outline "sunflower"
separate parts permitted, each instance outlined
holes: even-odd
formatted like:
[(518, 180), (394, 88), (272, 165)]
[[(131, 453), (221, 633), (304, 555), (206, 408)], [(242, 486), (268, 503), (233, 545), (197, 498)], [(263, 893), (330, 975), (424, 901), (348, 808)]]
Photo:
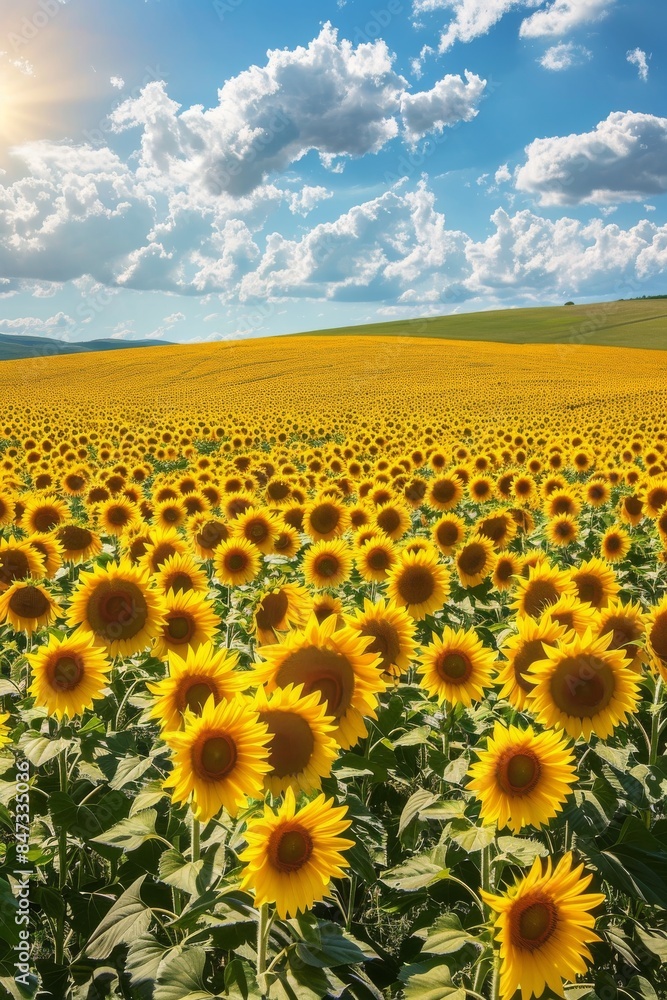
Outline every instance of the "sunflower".
[(520, 503), (530, 506), (535, 506), (538, 499), (538, 494), (534, 478), (529, 474), (521, 474), (514, 477), (510, 488), (512, 496)]
[(552, 566), (544, 557), (538, 561), (536, 565), (530, 568), (527, 579), (519, 578), (518, 583), (518, 593), (516, 599), (510, 606), (517, 609), (519, 614), (536, 618), (543, 614), (545, 610), (562, 596), (576, 593), (576, 588), (568, 572)]
[(274, 540), (274, 553), (290, 559), (297, 555), (301, 547), (301, 543), (298, 531), (290, 525), (283, 525)]
[(613, 635), (608, 649), (612, 650), (617, 649), (622, 650), (625, 655), (628, 666), (637, 671), (641, 670), (641, 652), (640, 644), (645, 634), (645, 623), (640, 604), (631, 602), (624, 603), (619, 599), (612, 599), (606, 608), (599, 612), (597, 621), (596, 634), (600, 636), (609, 633)]
[(667, 507), (664, 507), (659, 513), (656, 519), (656, 526), (663, 545), (667, 545)]
[(610, 649), (611, 633), (595, 638), (591, 629), (582, 636), (571, 633), (558, 641), (556, 647), (550, 646), (545, 647), (546, 658), (531, 664), (530, 673), (536, 685), (531, 695), (529, 708), (542, 726), (564, 729), (571, 737), (589, 739), (594, 732), (600, 739), (607, 739), (618, 725), (626, 722), (628, 715), (636, 709), (639, 699), (639, 675), (627, 666), (627, 660), (623, 651)]
[(216, 549), (214, 559), (214, 569), (217, 577), (221, 583), (230, 587), (245, 584), (255, 579), (261, 569), (261, 559), (259, 551), (254, 545), (242, 538), (234, 537), (228, 541), (220, 543)]
[(558, 624), (565, 626), (567, 630), (574, 630), (578, 635), (583, 635), (587, 629), (591, 628), (596, 632), (599, 616), (599, 612), (588, 603), (582, 603), (577, 596), (571, 594), (560, 597), (558, 601), (548, 607), (546, 613), (550, 619)]
[(166, 499), (155, 504), (153, 515), (154, 524), (158, 527), (163, 528), (177, 528), (182, 526), (188, 517), (184, 499), (180, 498), (178, 499)]
[(382, 599), (374, 603), (365, 597), (363, 611), (359, 609), (354, 614), (345, 616), (345, 623), (360, 635), (372, 637), (372, 643), (367, 647), (367, 651), (379, 654), (381, 658), (379, 666), (385, 680), (397, 679), (408, 669), (416, 651), (416, 628), (414, 620), (406, 611), (391, 602), (386, 602)]
[(156, 683), (147, 683), (147, 688), (156, 698), (149, 712), (149, 718), (157, 719), (164, 731), (175, 731), (183, 728), (183, 714), (188, 710), (197, 715), (201, 713), (208, 698), (212, 696), (215, 705), (224, 699), (229, 700), (244, 691), (247, 686), (248, 672), (237, 671), (238, 654), (225, 649), (216, 649), (211, 642), (204, 642), (195, 649), (187, 647), (182, 655), (172, 650), (168, 650), (168, 676)]
[(336, 620), (336, 628), (340, 627), (344, 624), (343, 615), (343, 607), (341, 599), (325, 592), (320, 592), (313, 597), (312, 612), (319, 624), (322, 624), (327, 618), (332, 617)]
[(316, 541), (323, 540), (329, 540), (340, 537), (346, 530), (349, 524), (349, 514), (347, 509), (335, 499), (327, 499), (321, 498), (311, 502), (306, 506), (303, 518), (303, 531)]
[(497, 556), (492, 577), (492, 582), (495, 589), (500, 590), (508, 590), (516, 585), (515, 577), (518, 576), (521, 570), (521, 561), (519, 556), (512, 552), (508, 551), (500, 551)]
[(431, 508), (438, 511), (448, 511), (455, 507), (463, 497), (464, 491), (464, 485), (461, 479), (455, 475), (448, 475), (436, 478), (430, 482), (426, 495), (426, 501)]
[(240, 888), (253, 891), (255, 906), (273, 902), (280, 917), (284, 919), (309, 909), (326, 895), (331, 878), (344, 876), (346, 863), (342, 853), (356, 844), (340, 835), (352, 824), (347, 817), (347, 806), (335, 807), (333, 799), (327, 799), (321, 794), (297, 812), (293, 790), (289, 787), (277, 815), (265, 804), (263, 817), (250, 820), (245, 834), (248, 845), (238, 856), (245, 865)]
[(615, 526), (608, 529), (601, 538), (600, 545), (600, 554), (606, 561), (611, 563), (623, 560), (628, 553), (631, 547), (631, 541), (628, 532), (623, 528), (619, 526)]
[(276, 633), (286, 631), (292, 628), (303, 628), (312, 612), (312, 599), (306, 588), (294, 583), (283, 583), (271, 590), (262, 593), (257, 603), (253, 617), (253, 628), (259, 644), (269, 644), (278, 641)]
[(265, 789), (277, 797), (291, 787), (296, 792), (300, 789), (308, 793), (321, 787), (321, 779), (329, 776), (332, 765), (338, 755), (338, 746), (333, 736), (336, 727), (332, 718), (328, 716), (316, 690), (304, 696), (302, 685), (294, 686), (290, 684), (283, 688), (277, 688), (268, 696), (263, 687), (258, 688), (254, 700), (253, 709), (258, 712), (260, 721), (266, 724), (271, 738), (268, 748), (271, 771), (264, 776)]
[(478, 585), (492, 573), (495, 563), (494, 546), (490, 539), (482, 535), (472, 535), (455, 555), (455, 562), (460, 583), (465, 588), (474, 587)]
[(624, 523), (634, 527), (638, 525), (643, 519), (645, 514), (643, 501), (635, 494), (631, 494), (624, 497), (621, 502), (619, 514), (621, 519)]
[(211, 640), (220, 625), (221, 619), (213, 609), (213, 603), (200, 594), (193, 591), (176, 591), (170, 590), (163, 598), (165, 605), (162, 624), (160, 625), (153, 651), (154, 655), (163, 659), (168, 651), (183, 652), (188, 648), (195, 649), (200, 645)]
[(304, 555), (302, 565), (305, 581), (318, 589), (333, 588), (337, 587), (349, 577), (352, 566), (352, 554), (346, 542), (341, 539), (335, 539), (331, 541), (319, 541), (309, 546)]
[(24, 580), (29, 577), (37, 579), (44, 575), (44, 560), (41, 553), (28, 541), (0, 539), (0, 593), (8, 588), (17, 580)]
[(230, 533), (228, 525), (223, 521), (206, 514), (193, 517), (189, 520), (187, 529), (191, 539), (192, 546), (197, 556), (202, 559), (210, 559), (214, 557), (216, 550), (220, 543), (229, 539)]
[(435, 696), (440, 703), (447, 702), (452, 705), (461, 704), (467, 707), (474, 701), (483, 700), (485, 689), (492, 687), (492, 674), (495, 656), (493, 651), (486, 649), (473, 629), (455, 631), (449, 626), (445, 626), (441, 637), (432, 633), (432, 643), (424, 648), (418, 672), (422, 675), (420, 682), (430, 695)]
[(46, 709), (49, 714), (59, 719), (66, 715), (70, 718), (82, 714), (84, 710), (92, 707), (94, 699), (102, 697), (107, 681), (107, 675), (111, 667), (104, 650), (95, 644), (94, 637), (84, 634), (76, 634), (62, 639), (51, 635), (47, 644), (26, 656), (32, 670), (33, 678), (29, 693), (35, 700), (35, 705)]
[(236, 817), (240, 808), (245, 808), (249, 798), (259, 799), (263, 797), (264, 775), (270, 771), (267, 745), (271, 739), (266, 725), (262, 723), (250, 700), (238, 694), (217, 704), (211, 694), (198, 715), (186, 710), (183, 731), (165, 731), (162, 736), (173, 751), (173, 771), (162, 787), (172, 790), (172, 798), (177, 804), (189, 801), (194, 817), (205, 823), (218, 814), (224, 806), (230, 817)]
[(154, 577), (156, 589), (164, 595), (170, 590), (177, 592), (186, 592), (193, 591), (199, 594), (206, 594), (209, 589), (209, 581), (206, 573), (197, 562), (192, 555), (178, 553), (167, 558), (161, 565)]
[(47, 533), (69, 518), (69, 510), (66, 503), (54, 496), (33, 495), (25, 501), (25, 507), (21, 521), (21, 526), (31, 533)]
[(396, 563), (388, 573), (388, 596), (398, 607), (405, 607), (410, 615), (416, 620), (421, 620), (441, 609), (449, 593), (449, 574), (445, 566), (439, 563), (436, 554), (432, 551), (408, 552), (404, 550)]
[(499, 697), (507, 700), (518, 711), (525, 711), (534, 684), (528, 679), (532, 664), (545, 658), (546, 647), (554, 645), (567, 631), (566, 627), (551, 620), (547, 613), (537, 621), (526, 615), (517, 615), (515, 622), (517, 633), (505, 639), (499, 648), (507, 661), (497, 661), (496, 666), (496, 683), (502, 685)]
[(177, 553), (184, 554), (189, 550), (187, 544), (175, 528), (171, 527), (166, 528), (158, 527), (150, 529), (150, 540), (143, 555), (139, 557), (138, 565), (152, 575), (156, 573), (165, 560)]
[(254, 667), (253, 683), (266, 684), (268, 694), (279, 687), (302, 684), (305, 695), (316, 690), (329, 715), (333, 716), (336, 726), (333, 737), (346, 750), (367, 735), (363, 717), (376, 718), (377, 695), (385, 690), (386, 685), (380, 674), (380, 656), (368, 650), (370, 640), (347, 626), (337, 630), (337, 616), (331, 615), (320, 624), (313, 614), (304, 630), (290, 632), (278, 644), (261, 647), (257, 652), (262, 661)]
[(489, 538), (496, 550), (501, 550), (507, 547), (517, 533), (517, 525), (510, 511), (506, 508), (497, 510), (476, 522), (473, 533)]
[(594, 557), (574, 568), (568, 571), (568, 575), (575, 587), (580, 600), (586, 602), (599, 609), (606, 607), (610, 599), (616, 596), (620, 589), (613, 570), (603, 561), (596, 557)]
[(0, 527), (4, 527), (11, 524), (14, 520), (15, 512), (15, 501), (11, 494), (0, 488)]
[(73, 523), (69, 523), (55, 528), (52, 534), (61, 548), (63, 561), (72, 564), (85, 562), (96, 557), (102, 550), (102, 543), (98, 535), (86, 527)]
[(558, 996), (563, 996), (563, 978), (571, 980), (586, 971), (586, 962), (593, 960), (587, 944), (600, 940), (593, 930), (595, 919), (590, 911), (605, 901), (604, 893), (584, 893), (593, 876), (589, 874), (582, 876), (583, 864), (573, 869), (573, 856), (568, 851), (552, 871), (552, 858), (548, 859), (543, 874), (541, 857), (536, 858), (528, 875), (518, 879), (505, 895), (497, 895), (481, 890), (481, 896), (494, 913), (494, 929), (500, 948), (500, 1000), (512, 1000), (520, 990), (522, 1000), (541, 997), (547, 987)]
[(468, 495), (473, 502), (479, 504), (488, 502), (494, 498), (495, 490), (495, 486), (493, 481), (489, 476), (479, 475), (470, 479), (467, 485), (467, 489)]
[(29, 637), (37, 629), (50, 625), (58, 615), (58, 604), (45, 588), (36, 584), (23, 581), (16, 581), (5, 591), (0, 596), (0, 623), (9, 622), (15, 631), (24, 631)]
[(544, 513), (547, 518), (551, 519), (561, 515), (567, 515), (576, 518), (579, 513), (581, 508), (581, 504), (574, 492), (567, 488), (552, 492), (545, 500), (543, 506)]
[(10, 718), (10, 714), (0, 712), (0, 749), (12, 743), (10, 735), (10, 728), (7, 722)]
[(98, 643), (105, 645), (110, 657), (118, 656), (128, 657), (149, 648), (153, 640), (158, 635), (164, 619), (164, 605), (161, 596), (150, 589), (148, 574), (125, 560), (119, 564), (114, 562), (95, 568), (93, 572), (81, 572), (71, 600), (68, 616), (68, 623), (71, 627), (80, 626), (83, 635), (92, 634)]
[(53, 534), (31, 534), (26, 540), (29, 545), (43, 558), (43, 570), (45, 579), (53, 579), (57, 571), (62, 565), (63, 561), (62, 554), (63, 552), (62, 547)]
[(467, 786), (481, 803), (480, 816), (485, 824), (497, 823), (499, 831), (507, 827), (516, 834), (529, 825), (539, 828), (547, 825), (560, 812), (577, 777), (573, 754), (566, 739), (552, 729), (537, 735), (531, 726), (523, 730), (512, 725), (508, 728), (496, 720), (492, 737), (488, 737), (486, 749), (475, 751), (479, 759), (467, 772), (472, 779)]
[(667, 478), (660, 478), (657, 480), (650, 480), (639, 492), (640, 499), (643, 501), (645, 514), (652, 519), (656, 519), (661, 511), (667, 504)]
[(370, 582), (381, 582), (387, 579), (387, 575), (396, 562), (398, 557), (393, 542), (386, 535), (373, 533), (370, 539), (362, 543), (354, 557), (356, 567), (363, 580)]
[(449, 556), (453, 554), (458, 546), (462, 543), (465, 536), (466, 528), (465, 522), (462, 518), (455, 514), (444, 514), (433, 526), (431, 530), (431, 536), (435, 544), (443, 555)]
[(140, 526), (141, 522), (141, 514), (137, 505), (125, 497), (120, 496), (110, 498), (101, 504), (97, 511), (98, 526), (101, 526), (105, 533), (118, 537), (126, 531), (130, 531)]
[(280, 531), (280, 522), (277, 516), (265, 508), (253, 507), (251, 506), (237, 516), (231, 526), (234, 539), (248, 541), (264, 554), (270, 554), (273, 550), (275, 539)]
[(550, 543), (555, 546), (565, 546), (570, 544), (577, 539), (579, 531), (577, 520), (573, 516), (566, 514), (562, 514), (550, 519), (545, 526), (545, 534)]
[(377, 507), (373, 515), (373, 521), (379, 531), (394, 541), (402, 538), (411, 527), (411, 518), (408, 509), (399, 502), (390, 502)]
[(649, 613), (643, 618), (646, 631), (646, 652), (651, 663), (667, 682), (667, 595), (658, 604), (650, 608)]

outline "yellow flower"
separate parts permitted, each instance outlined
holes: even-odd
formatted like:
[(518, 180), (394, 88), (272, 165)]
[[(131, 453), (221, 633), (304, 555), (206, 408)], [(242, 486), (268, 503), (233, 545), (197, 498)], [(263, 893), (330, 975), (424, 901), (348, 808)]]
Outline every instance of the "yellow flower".
[(200, 714), (208, 698), (212, 696), (215, 704), (224, 699), (228, 700), (243, 692), (248, 685), (249, 674), (245, 671), (237, 671), (238, 654), (223, 648), (217, 649), (208, 641), (193, 649), (188, 647), (182, 655), (172, 650), (168, 652), (169, 675), (156, 683), (148, 683), (147, 687), (156, 698), (149, 712), (149, 718), (157, 719), (163, 729), (168, 731), (181, 729), (184, 713), (188, 710), (194, 714)]
[(420, 620), (442, 608), (449, 591), (449, 575), (446, 567), (439, 563), (436, 556), (432, 552), (421, 550), (413, 553), (403, 550), (398, 561), (388, 573), (388, 595), (397, 606), (406, 608), (409, 614), (416, 620)]
[(15, 631), (23, 631), (30, 636), (36, 630), (52, 623), (58, 614), (58, 604), (44, 587), (23, 581), (16, 581), (10, 588), (0, 595), (0, 622), (10, 622)]
[(211, 640), (220, 625), (220, 618), (213, 609), (213, 604), (202, 595), (194, 591), (172, 591), (164, 595), (164, 607), (163, 620), (160, 626), (153, 651), (155, 656), (164, 657), (168, 651), (183, 652), (188, 648), (195, 649), (200, 645)]
[(479, 760), (472, 765), (468, 773), (472, 779), (467, 786), (481, 802), (480, 816), (485, 824), (497, 823), (499, 831), (508, 826), (514, 833), (520, 833), (525, 826), (544, 827), (560, 812), (573, 784), (577, 779), (574, 757), (565, 739), (557, 731), (549, 730), (537, 735), (531, 726), (523, 730), (513, 726), (507, 728), (496, 720), (492, 737), (488, 737), (486, 750), (476, 750)]
[(473, 629), (456, 631), (449, 626), (445, 626), (441, 637), (432, 633), (433, 642), (423, 650), (418, 671), (422, 676), (420, 683), (431, 695), (437, 697), (439, 702), (447, 702), (453, 705), (460, 703), (467, 706), (483, 698), (485, 690), (492, 686), (492, 673), (494, 662), (494, 652), (485, 648)]
[(358, 609), (354, 615), (346, 615), (345, 620), (347, 625), (362, 636), (372, 637), (372, 641), (366, 651), (378, 654), (381, 658), (379, 668), (386, 679), (391, 678), (398, 679), (408, 668), (417, 648), (415, 640), (416, 628), (414, 620), (406, 611), (392, 603), (381, 599), (375, 603), (365, 597), (363, 611)]
[(340, 836), (352, 823), (347, 817), (347, 806), (335, 807), (333, 801), (322, 794), (297, 812), (293, 790), (289, 788), (277, 814), (266, 804), (262, 818), (250, 820), (246, 833), (247, 847), (238, 856), (245, 865), (240, 888), (253, 890), (256, 907), (266, 903), (275, 903), (278, 914), (283, 919), (306, 911), (326, 895), (331, 878), (344, 876), (346, 863), (342, 853), (353, 846), (355, 842)]
[(490, 575), (495, 565), (495, 559), (493, 542), (487, 537), (483, 535), (474, 535), (468, 539), (455, 555), (455, 562), (460, 582), (463, 587), (474, 587), (482, 583), (484, 579)]
[(43, 707), (56, 718), (73, 717), (92, 707), (94, 699), (100, 698), (107, 683), (107, 675), (111, 667), (103, 649), (96, 645), (92, 637), (84, 634), (75, 634), (62, 640), (52, 635), (46, 646), (40, 647), (36, 652), (25, 655), (32, 669), (33, 680), (29, 689), (37, 707)]

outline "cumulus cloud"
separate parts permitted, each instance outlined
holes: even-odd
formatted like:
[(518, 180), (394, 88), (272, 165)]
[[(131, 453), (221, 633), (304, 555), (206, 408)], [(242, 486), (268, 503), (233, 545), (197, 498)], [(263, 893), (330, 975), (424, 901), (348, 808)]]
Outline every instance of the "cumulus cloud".
[(558, 44), (549, 48), (538, 61), (543, 68), (553, 71), (562, 71), (576, 65), (580, 65), (592, 58), (592, 52), (583, 46), (569, 42)]
[(512, 175), (506, 162), (500, 166), (495, 172), (494, 177), (495, 184), (498, 185), (509, 182), (512, 178)]
[(516, 189), (538, 196), (540, 205), (571, 205), (583, 203), (605, 204), (638, 200), (667, 191), (667, 118), (627, 111), (612, 113), (590, 132), (535, 140), (526, 148), (527, 160), (517, 173)]
[(508, 12), (514, 8), (536, 6), (544, 0), (416, 0), (414, 7), (416, 13), (426, 12), (442, 9), (447, 9), (453, 11), (453, 16), (440, 37), (440, 52), (448, 51), (457, 41), (467, 43), (480, 36), (488, 33), (493, 26)]
[(414, 94), (404, 93), (401, 99), (401, 111), (408, 139), (413, 142), (432, 131), (442, 132), (444, 127), (460, 121), (469, 121), (478, 114), (478, 105), (486, 86), (486, 81), (465, 69), (465, 82), (460, 76), (448, 74), (434, 85), (431, 90)]
[(639, 78), (644, 82), (648, 81), (649, 68), (646, 54), (641, 48), (635, 48), (635, 49), (627, 52), (626, 58), (628, 62), (637, 66)]
[(605, 17), (615, 0), (555, 0), (545, 9), (537, 11), (523, 21), (520, 28), (520, 36), (528, 38), (551, 37), (560, 37), (588, 23), (597, 21)]
[(0, 334), (26, 335), (61, 338), (76, 326), (75, 320), (69, 315), (61, 311), (54, 315), (45, 319), (40, 317), (31, 316), (25, 317), (19, 317), (11, 319), (5, 318), (0, 319)]
[(113, 88), (120, 90), (124, 89), (125, 84), (124, 79), (118, 76), (112, 76), (110, 79), (110, 83)]
[(322, 186), (318, 186), (304, 185), (300, 190), (292, 195), (289, 201), (290, 210), (293, 214), (297, 214), (305, 217), (323, 200), (333, 197), (333, 192)]

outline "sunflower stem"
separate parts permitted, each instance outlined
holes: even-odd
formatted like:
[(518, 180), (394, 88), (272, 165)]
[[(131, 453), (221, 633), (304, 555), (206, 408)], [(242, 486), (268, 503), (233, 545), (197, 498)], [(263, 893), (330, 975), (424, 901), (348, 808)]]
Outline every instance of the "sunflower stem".
[(499, 964), (499, 956), (495, 955), (492, 973), (490, 991), (490, 1000), (499, 1000), (500, 973)]
[(267, 955), (270, 923), (269, 918), (269, 908), (268, 903), (263, 903), (259, 909), (259, 913), (257, 939), (257, 978), (262, 998), (268, 998), (268, 988), (266, 975), (267, 967)]
[[(67, 828), (63, 822), (59, 832), (58, 839), (59, 891), (61, 896), (66, 885), (68, 876), (67, 863)], [(64, 965), (65, 935), (65, 923), (66, 905), (65, 900), (58, 915), (55, 942), (55, 965)], [(59, 755), (58, 762), (60, 791), (66, 795), (68, 787), (67, 747)]]
[(192, 821), (192, 834), (191, 845), (192, 861), (197, 862), (200, 858), (200, 834), (201, 830), (200, 825), (200, 821), (191, 813)]
[[(491, 845), (488, 845), (481, 850), (480, 873), (481, 889), (490, 893), (491, 885)], [(473, 989), (479, 993), (487, 978), (488, 972), (494, 969), (493, 963), (489, 967), (489, 962), (482, 957), (478, 964), (473, 985)], [(483, 911), (488, 919), (490, 916), (490, 908), (484, 907)]]
[(656, 765), (658, 754), (658, 742), (660, 727), (661, 712), (660, 711), (660, 700), (662, 689), (662, 677), (658, 677), (655, 688), (649, 748), (649, 766)]
[(357, 876), (352, 873), (350, 880), (348, 907), (346, 917), (346, 922), (345, 926), (348, 933), (351, 931), (357, 885)]

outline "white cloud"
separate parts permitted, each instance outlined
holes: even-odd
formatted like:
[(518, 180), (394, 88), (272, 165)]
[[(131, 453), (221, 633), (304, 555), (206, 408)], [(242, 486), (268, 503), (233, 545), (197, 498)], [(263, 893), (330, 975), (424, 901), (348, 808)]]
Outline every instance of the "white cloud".
[(583, 46), (570, 42), (558, 44), (549, 48), (538, 61), (543, 68), (553, 71), (562, 71), (589, 60), (592, 58), (592, 52)]
[(495, 184), (498, 185), (509, 182), (512, 178), (512, 174), (510, 171), (507, 163), (500, 165), (495, 172), (494, 177)]
[(634, 48), (636, 49), (627, 52), (626, 58), (628, 62), (637, 66), (639, 79), (647, 83), (649, 70), (647, 56), (645, 52), (639, 48)]
[(415, 141), (431, 131), (443, 132), (444, 127), (460, 121), (469, 121), (479, 113), (477, 107), (486, 86), (486, 81), (465, 69), (465, 83), (461, 76), (449, 74), (436, 83), (431, 90), (414, 94), (404, 93), (401, 99), (401, 112), (405, 125), (406, 135), (410, 141)]
[(333, 197), (333, 192), (322, 186), (313, 186), (305, 185), (300, 190), (292, 195), (289, 201), (290, 211), (294, 214), (298, 214), (305, 217), (323, 200)]
[(605, 17), (615, 0), (555, 0), (546, 9), (537, 11), (523, 21), (520, 28), (520, 36), (529, 38), (546, 37), (560, 37), (585, 24), (597, 21)]
[(171, 326), (186, 319), (185, 313), (179, 311), (171, 314), (164, 318), (163, 324)]
[(110, 79), (110, 85), (116, 89), (121, 90), (125, 87), (125, 82), (122, 77), (116, 76), (112, 76)]
[(527, 160), (517, 173), (516, 186), (518, 190), (537, 195), (541, 205), (571, 205), (585, 203), (603, 204), (638, 200), (667, 191), (667, 119), (628, 111), (612, 113), (591, 132), (535, 140), (526, 148)]
[(457, 42), (467, 43), (480, 36), (485, 34), (510, 10), (518, 7), (535, 6), (543, 0), (415, 0), (414, 8), (416, 13), (427, 12), (445, 8), (452, 11), (454, 16), (440, 37), (440, 52), (445, 52)]
[(51, 336), (57, 339), (64, 339), (68, 332), (76, 326), (75, 320), (66, 313), (60, 311), (54, 315), (45, 319), (32, 316), (10, 319), (4, 318), (0, 319), (0, 333), (6, 334), (40, 336), (45, 337)]

